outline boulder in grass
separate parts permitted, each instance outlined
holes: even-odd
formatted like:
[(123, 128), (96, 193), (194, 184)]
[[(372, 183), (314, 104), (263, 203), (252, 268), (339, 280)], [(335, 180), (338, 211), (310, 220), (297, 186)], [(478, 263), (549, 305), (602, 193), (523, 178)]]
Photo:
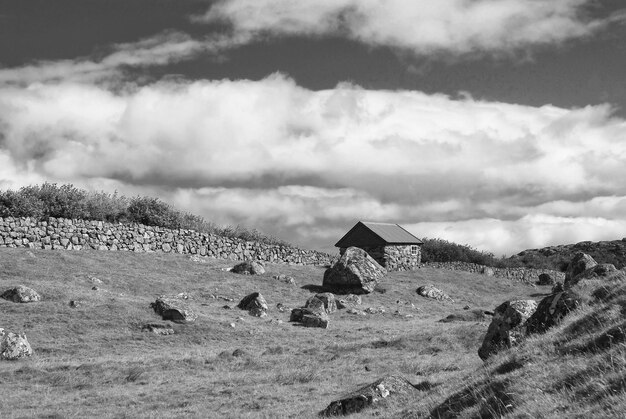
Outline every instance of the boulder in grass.
[(373, 292), (377, 284), (386, 274), (386, 270), (380, 265), (365, 251), (356, 247), (348, 247), (337, 262), (325, 271), (323, 281), (323, 287), (334, 291), (338, 293), (346, 293), (363, 294)]
[(570, 262), (566, 270), (564, 284), (567, 288), (569, 286), (569, 282), (576, 277), (586, 271), (596, 266), (597, 262), (589, 255), (582, 252), (578, 252), (573, 258)]
[(142, 330), (148, 331), (153, 333), (157, 335), (171, 335), (175, 333), (175, 331), (167, 324), (150, 323), (142, 326)]
[(494, 310), (493, 318), (478, 353), (481, 359), (485, 360), (502, 349), (509, 348), (519, 342), (526, 335), (525, 330), (526, 319), (530, 318), (537, 308), (537, 302), (533, 300), (514, 300), (503, 303)]
[(18, 303), (22, 303), (37, 302), (41, 300), (41, 296), (34, 290), (28, 287), (22, 285), (18, 285), (17, 287), (7, 290), (0, 295), (0, 298)]
[(0, 332), (0, 359), (5, 360), (17, 360), (32, 355), (33, 351), (27, 339), (25, 334), (19, 334), (10, 332), (6, 333), (1, 328), (2, 332)]
[(441, 301), (445, 300), (449, 301), (453, 301), (451, 297), (438, 288), (431, 284), (430, 285), (420, 286), (416, 291), (420, 296), (437, 300)]
[(538, 277), (537, 285), (548, 286), (554, 286), (556, 282), (554, 278), (550, 275), (546, 273), (541, 273)]
[(549, 295), (542, 300), (535, 311), (526, 322), (526, 334), (528, 335), (545, 332), (550, 328), (558, 324), (570, 312), (580, 306), (582, 300), (580, 296), (571, 290), (564, 291)]
[(330, 403), (319, 415), (323, 417), (327, 417), (348, 415), (360, 412), (360, 411), (384, 400), (393, 400), (397, 403), (401, 403), (403, 399), (409, 400), (415, 398), (418, 390), (409, 382), (401, 376), (391, 375), (380, 379), (338, 399)]
[(257, 261), (245, 261), (234, 266), (231, 270), (231, 272), (240, 274), (249, 275), (261, 275), (265, 273), (265, 269), (262, 263)]
[(329, 321), (328, 316), (324, 313), (316, 313), (314, 314), (306, 314), (302, 316), (301, 322), (304, 327), (313, 327), (326, 329), (329, 325)]
[(326, 313), (332, 313), (337, 310), (337, 306), (334, 294), (330, 293), (319, 293), (314, 296), (309, 298), (305, 304), (305, 308), (310, 308), (314, 310), (319, 310)]
[(240, 309), (248, 311), (250, 315), (257, 317), (265, 317), (267, 314), (268, 306), (263, 296), (259, 292), (255, 292), (248, 295), (241, 300), (237, 306)]
[(154, 303), (151, 303), (151, 306), (157, 314), (161, 316), (163, 320), (167, 320), (179, 323), (189, 323), (193, 322), (197, 319), (197, 315), (193, 311), (188, 305), (186, 296), (183, 293), (176, 296), (159, 296)]
[(291, 310), (290, 317), (290, 322), (302, 322), (303, 317), (306, 315), (313, 315), (313, 316), (322, 314), (322, 313), (319, 309), (307, 308), (301, 307), (303, 308), (295, 308)]

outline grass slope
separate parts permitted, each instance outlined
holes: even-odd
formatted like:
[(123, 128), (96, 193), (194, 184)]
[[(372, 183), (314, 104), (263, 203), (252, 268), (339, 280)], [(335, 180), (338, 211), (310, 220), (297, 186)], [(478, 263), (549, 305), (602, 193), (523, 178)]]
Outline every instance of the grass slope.
[[(241, 276), (221, 270), (233, 263), (209, 258), (206, 263), (197, 263), (182, 255), (111, 252), (63, 252), (0, 248), (0, 292), (21, 283), (42, 293), (43, 302), (20, 305), (0, 299), (0, 328), (26, 333), (35, 353), (31, 358), (15, 362), (0, 361), (0, 409), (3, 417), (135, 417), (249, 417), (253, 418), (312, 417), (339, 396), (389, 374), (401, 374), (418, 387), (420, 397), (413, 400), (384, 402), (353, 417), (489, 417), (503, 413), (516, 417), (562, 417), (562, 412), (584, 413), (582, 405), (597, 408), (607, 416), (614, 415), (605, 403), (623, 407), (624, 351), (565, 351), (561, 348), (585, 347), (587, 328), (602, 332), (593, 319), (596, 307), (587, 307), (567, 324), (577, 332), (553, 331), (483, 365), (476, 352), (489, 323), (480, 321), (443, 323), (437, 321), (453, 313), (466, 313), (465, 306), (489, 310), (511, 298), (541, 298), (547, 289), (474, 274), (431, 269), (389, 274), (380, 286), (387, 291), (363, 296), (363, 307), (386, 308), (383, 314), (354, 315), (342, 310), (331, 315), (330, 329), (308, 329), (288, 323), (289, 311), (279, 312), (276, 303), (299, 308), (322, 282), (323, 268), (267, 264), (265, 276)], [(160, 321), (148, 306), (160, 294), (174, 294), (186, 292), (199, 319), (191, 325), (172, 325), (177, 334), (161, 337), (140, 329), (143, 324)], [(241, 298), (254, 291), (262, 292), (271, 308), (268, 318), (254, 318), (234, 307)], [(415, 288), (432, 282), (454, 298), (454, 302), (431, 301), (416, 295)], [(278, 274), (293, 275), (298, 285), (289, 285), (272, 278)], [(590, 385), (590, 376), (604, 380), (579, 398), (578, 393)], [(82, 302), (78, 308), (69, 307), (70, 299)], [(616, 314), (613, 307), (599, 322)], [(243, 349), (243, 356), (232, 356), (234, 349)], [(567, 343), (555, 348), (554, 339)], [(582, 336), (571, 341), (563, 336)], [(232, 303), (214, 296), (232, 298)]]

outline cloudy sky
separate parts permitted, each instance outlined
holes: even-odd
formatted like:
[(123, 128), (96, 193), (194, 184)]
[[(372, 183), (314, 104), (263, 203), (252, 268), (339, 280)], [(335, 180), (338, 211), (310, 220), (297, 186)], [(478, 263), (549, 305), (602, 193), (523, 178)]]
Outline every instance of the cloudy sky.
[(70, 183), (83, 188), (154, 196), (220, 224), (243, 224), (306, 247), (327, 250), (358, 220), (398, 222), (419, 237), (439, 237), (502, 255), (531, 248), (589, 240), (611, 240), (626, 237), (626, 4), (617, 0), (0, 0), (0, 189), (45, 182)]

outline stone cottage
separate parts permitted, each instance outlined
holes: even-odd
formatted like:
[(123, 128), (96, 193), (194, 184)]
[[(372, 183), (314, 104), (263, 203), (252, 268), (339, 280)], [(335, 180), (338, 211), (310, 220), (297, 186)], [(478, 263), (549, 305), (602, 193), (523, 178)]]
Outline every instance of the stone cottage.
[(414, 270), (421, 263), (421, 246), (423, 242), (397, 224), (386, 223), (366, 222), (360, 221), (335, 244), (342, 255), (349, 246), (359, 247), (364, 250), (383, 267), (390, 271)]

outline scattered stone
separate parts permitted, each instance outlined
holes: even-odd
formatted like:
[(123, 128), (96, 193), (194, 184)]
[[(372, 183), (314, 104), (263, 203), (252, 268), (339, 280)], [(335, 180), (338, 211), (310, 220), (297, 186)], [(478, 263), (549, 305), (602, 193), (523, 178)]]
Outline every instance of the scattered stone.
[(238, 348), (239, 349), (235, 349), (232, 353), (232, 356), (235, 357), (242, 357), (248, 355), (248, 354), (245, 350)]
[(339, 309), (351, 308), (357, 305), (361, 305), (362, 303), (362, 299), (360, 295), (350, 294), (343, 296), (339, 299), (336, 302), (338, 310)]
[(526, 322), (526, 334), (528, 335), (545, 332), (550, 328), (556, 325), (570, 312), (576, 308), (581, 304), (581, 297), (570, 289), (565, 291), (552, 294), (544, 298), (539, 304), (536, 310)]
[(206, 263), (207, 261), (206, 257), (204, 257), (197, 255), (191, 255), (190, 257), (189, 255), (189, 260), (196, 263)]
[(313, 327), (328, 328), (329, 320), (327, 314), (322, 310), (318, 310), (302, 307), (304, 308), (296, 308), (291, 311), (290, 322), (298, 322), (302, 323), (306, 327)]
[(590, 256), (582, 252), (578, 252), (573, 258), (569, 264), (565, 273), (564, 287), (568, 287), (568, 283), (574, 278), (586, 271), (596, 266), (597, 262)]
[(556, 282), (554, 278), (548, 274), (547, 273), (543, 273), (538, 276), (537, 286), (538, 285), (545, 286), (549, 285), (550, 286), (554, 286)]
[(98, 288), (100, 287), (94, 286), (93, 285), (92, 290), (97, 291), (101, 288)]
[(385, 308), (381, 306), (381, 307), (376, 308), (372, 307), (369, 307), (365, 309), (365, 312), (369, 314), (384, 314), (385, 312)]
[(295, 280), (292, 276), (285, 275), (279, 274), (281, 275), (275, 275), (273, 278), (282, 282), (292, 285), (296, 285), (296, 281)]
[(236, 324), (235, 323), (231, 323), (228, 325), (232, 328), (235, 328), (236, 326)]
[(457, 313), (448, 315), (446, 318), (439, 320), (439, 322), (447, 323), (450, 322), (461, 322), (459, 321), (468, 322), (481, 322), (486, 320), (486, 315), (484, 311), (479, 309), (474, 309), (474, 310)]
[(6, 333), (3, 329), (0, 335), (0, 359), (7, 360), (17, 360), (32, 355), (33, 353), (32, 349), (27, 339), (25, 334), (18, 334), (10, 332)]
[(309, 298), (306, 302), (304, 307), (309, 308), (313, 310), (323, 311), (329, 314), (334, 312), (337, 310), (337, 306), (334, 294), (326, 292), (328, 293), (319, 293), (314, 296)]
[(464, 310), (468, 310), (471, 309), (471, 306), (467, 305), (463, 307)]
[(170, 335), (175, 334), (175, 331), (168, 325), (166, 324), (150, 323), (142, 326), (142, 330), (148, 331), (153, 333), (157, 335)]
[(72, 308), (77, 308), (82, 304), (78, 301), (74, 300), (70, 300), (69, 305)]
[(34, 290), (28, 287), (22, 285), (18, 285), (17, 287), (7, 290), (0, 295), (0, 298), (17, 303), (23, 303), (36, 302), (41, 301), (41, 296)]
[(350, 314), (361, 315), (365, 316), (367, 314), (363, 311), (359, 310), (355, 308), (348, 308), (346, 312)]
[(189, 323), (193, 322), (197, 319), (197, 315), (189, 308), (186, 302), (186, 298), (181, 297), (180, 294), (176, 296), (161, 296), (157, 298), (155, 302), (150, 305), (156, 313), (162, 316), (163, 320), (169, 320), (178, 323)]
[(386, 275), (386, 270), (382, 267), (369, 255), (362, 249), (355, 247), (349, 247), (334, 265), (327, 269), (324, 274), (323, 286), (328, 289), (336, 290), (343, 293), (350, 293), (361, 294), (373, 292), (377, 284)]
[(368, 407), (385, 399), (405, 397), (407, 399), (416, 397), (417, 390), (412, 384), (402, 377), (393, 375), (385, 377), (363, 387), (341, 398), (330, 403), (319, 415), (323, 417), (347, 415), (357, 413)]
[(268, 306), (263, 296), (259, 292), (254, 292), (243, 298), (239, 303), (237, 307), (240, 309), (248, 311), (250, 315), (257, 317), (265, 317), (267, 314)]
[(101, 284), (102, 282), (101, 280), (94, 276), (89, 275), (88, 278), (93, 284)]
[(430, 284), (431, 285), (420, 286), (416, 291), (418, 294), (424, 297), (438, 300), (440, 301), (445, 300), (453, 302), (452, 298), (441, 290), (435, 287), (434, 285)]
[(592, 267), (572, 278), (563, 285), (567, 289), (576, 286), (582, 287), (590, 285), (598, 285), (598, 281), (603, 281), (610, 277), (614, 279), (620, 278), (624, 280), (624, 276), (623, 272), (619, 271), (619, 277), (612, 275), (618, 272), (614, 265), (610, 264), (599, 264)]
[(287, 306), (281, 303), (277, 303), (276, 307), (278, 311), (282, 313), (286, 311), (290, 311), (291, 309)]
[(503, 348), (509, 348), (514, 345), (525, 336), (525, 321), (537, 310), (537, 302), (533, 300), (514, 300), (503, 303), (494, 310), (493, 318), (483, 342), (478, 354), (482, 360), (486, 360), (490, 356), (496, 353)]
[(231, 310), (232, 308), (232, 307), (228, 305), (224, 305), (222, 308), (226, 310)]
[(265, 273), (265, 269), (262, 262), (256, 261), (245, 261), (234, 266), (231, 270), (231, 272), (240, 274), (249, 275), (261, 275)]
[(328, 316), (324, 313), (317, 313), (312, 315), (308, 314), (303, 315), (301, 321), (304, 327), (316, 327), (326, 329), (329, 325), (329, 321)]

